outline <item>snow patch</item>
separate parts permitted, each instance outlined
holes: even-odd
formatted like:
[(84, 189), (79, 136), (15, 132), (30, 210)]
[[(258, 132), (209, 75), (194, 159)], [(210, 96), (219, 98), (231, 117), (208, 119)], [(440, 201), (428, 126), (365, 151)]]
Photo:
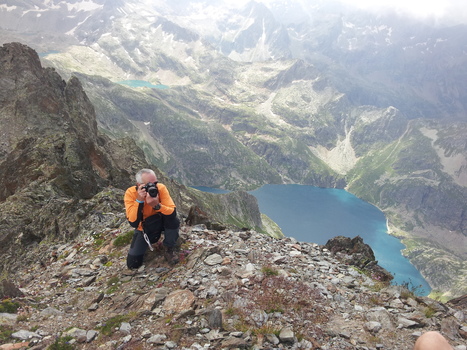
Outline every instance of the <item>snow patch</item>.
[(103, 8), (103, 5), (97, 4), (90, 0), (86, 0), (79, 2), (75, 3), (71, 3), (65, 2), (66, 5), (68, 9), (68, 11), (92, 11)]
[(17, 9), (17, 6), (9, 6), (6, 4), (1, 4), (0, 6), (0, 10), (6, 10), (7, 12), (12, 11)]

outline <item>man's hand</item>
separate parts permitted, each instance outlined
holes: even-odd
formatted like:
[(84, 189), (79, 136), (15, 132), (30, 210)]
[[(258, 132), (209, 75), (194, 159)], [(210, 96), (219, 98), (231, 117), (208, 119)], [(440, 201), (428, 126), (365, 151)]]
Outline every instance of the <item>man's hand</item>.
[(159, 199), (159, 195), (155, 196), (157, 197), (146, 196), (146, 203), (150, 205), (151, 207), (155, 207), (156, 206), (160, 203)]
[(137, 200), (142, 201), (144, 201), (146, 199), (147, 195), (147, 193), (145, 189), (144, 190), (145, 185), (143, 184), (138, 186), (138, 191), (137, 189), (138, 195)]

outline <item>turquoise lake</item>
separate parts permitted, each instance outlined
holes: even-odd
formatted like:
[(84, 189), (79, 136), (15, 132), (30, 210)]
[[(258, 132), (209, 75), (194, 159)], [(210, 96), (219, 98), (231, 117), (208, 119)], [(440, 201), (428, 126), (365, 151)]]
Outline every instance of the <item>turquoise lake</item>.
[[(340, 235), (353, 238), (358, 235), (362, 237), (365, 243), (370, 245), (379, 264), (394, 275), (394, 283), (398, 284), (409, 283), (409, 287), (416, 287), (415, 292), (419, 295), (429, 295), (431, 288), (415, 267), (400, 253), (404, 246), (398, 239), (388, 234), (386, 218), (378, 208), (341, 189), (320, 188), (311, 186), (299, 185), (266, 185), (258, 189), (248, 192), (257, 198), (260, 211), (267, 215), (279, 225), (286, 236), (295, 238), (299, 241), (314, 243), (323, 245), (331, 238)], [(225, 193), (229, 191), (202, 187), (195, 187), (200, 190), (215, 193)]]
[(120, 84), (125, 85), (132, 87), (145, 87), (161, 89), (166, 89), (170, 88), (166, 85), (159, 84), (155, 85), (147, 81), (139, 80), (126, 80), (124, 81), (120, 81), (116, 83)]

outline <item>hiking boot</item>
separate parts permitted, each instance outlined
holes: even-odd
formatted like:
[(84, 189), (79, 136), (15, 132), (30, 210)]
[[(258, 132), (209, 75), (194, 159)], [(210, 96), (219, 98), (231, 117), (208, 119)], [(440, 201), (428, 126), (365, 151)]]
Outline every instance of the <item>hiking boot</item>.
[(179, 257), (177, 253), (172, 246), (171, 248), (166, 247), (166, 249), (164, 253), (164, 256), (166, 260), (170, 265), (174, 265), (178, 263), (179, 261)]

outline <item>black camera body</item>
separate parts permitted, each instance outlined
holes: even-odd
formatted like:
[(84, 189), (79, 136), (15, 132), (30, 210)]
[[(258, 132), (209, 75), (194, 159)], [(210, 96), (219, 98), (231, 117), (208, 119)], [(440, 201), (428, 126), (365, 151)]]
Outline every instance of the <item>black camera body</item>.
[(159, 192), (157, 186), (157, 182), (153, 183), (149, 182), (143, 187), (146, 191), (151, 197), (157, 197), (157, 196)]

